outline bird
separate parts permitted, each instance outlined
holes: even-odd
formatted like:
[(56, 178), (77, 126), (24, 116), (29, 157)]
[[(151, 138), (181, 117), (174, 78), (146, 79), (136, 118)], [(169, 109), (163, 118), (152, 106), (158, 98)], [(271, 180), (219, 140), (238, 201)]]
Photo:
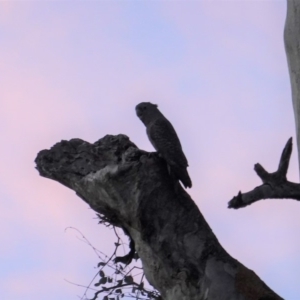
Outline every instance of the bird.
[(135, 106), (136, 113), (139, 118), (144, 124), (146, 128), (147, 135), (151, 143), (160, 156), (165, 160), (168, 166), (169, 173), (174, 174), (176, 179), (182, 182), (185, 188), (192, 188), (192, 183), (190, 177), (187, 170), (188, 162), (182, 148), (180, 141), (174, 128), (167, 118), (158, 110), (158, 105), (147, 102), (142, 102)]

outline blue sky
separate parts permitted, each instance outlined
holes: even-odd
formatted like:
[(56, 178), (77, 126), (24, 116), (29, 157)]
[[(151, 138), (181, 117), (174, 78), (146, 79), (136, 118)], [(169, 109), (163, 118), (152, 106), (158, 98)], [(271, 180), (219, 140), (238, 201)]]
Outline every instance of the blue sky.
[[(285, 299), (300, 299), (299, 273), (300, 265), (299, 251), (300, 205), (293, 200), (262, 201), (242, 210), (227, 210), (227, 203), (239, 190), (246, 192), (260, 184), (252, 166), (259, 161), (268, 171), (275, 171), (283, 147), (289, 137), (295, 134), (289, 79), (283, 41), (283, 31), (286, 9), (286, 1), (206, 1), (52, 1), (0, 2), (0, 115), (0, 131), (2, 135), (0, 194), (3, 206), (1, 212), (1, 245), (0, 299), (59, 299), (72, 300), (82, 293), (80, 288), (66, 283), (65, 278), (85, 285), (93, 277), (98, 261), (89, 247), (80, 242), (72, 231), (64, 231), (69, 225), (78, 228), (98, 247), (109, 253), (109, 244), (113, 242), (112, 233), (97, 225), (93, 212), (73, 192), (55, 182), (39, 177), (33, 162), (38, 151), (48, 148), (63, 139), (79, 138), (93, 142), (107, 134), (125, 134), (142, 149), (153, 151), (142, 124), (135, 115), (134, 107), (138, 102), (147, 101), (155, 103), (173, 124), (180, 138), (190, 165), (189, 172), (193, 181), (193, 187), (189, 192), (222, 244), (229, 253), (255, 272), (273, 289)], [(298, 163), (294, 151), (288, 176), (291, 181), (299, 182)]]

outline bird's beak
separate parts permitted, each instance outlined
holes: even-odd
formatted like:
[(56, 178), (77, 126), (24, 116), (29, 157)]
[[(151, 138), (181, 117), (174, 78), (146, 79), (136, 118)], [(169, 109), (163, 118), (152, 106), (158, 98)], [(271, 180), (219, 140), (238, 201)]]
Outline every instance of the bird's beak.
[(138, 108), (136, 108), (136, 113), (139, 118), (141, 118), (142, 114), (141, 110)]

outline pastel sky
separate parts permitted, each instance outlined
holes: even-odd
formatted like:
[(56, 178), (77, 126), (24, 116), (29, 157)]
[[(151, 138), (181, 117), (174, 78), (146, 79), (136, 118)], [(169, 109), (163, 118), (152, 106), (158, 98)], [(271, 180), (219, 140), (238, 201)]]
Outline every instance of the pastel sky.
[[(70, 190), (56, 182), (40, 177), (33, 162), (38, 152), (64, 139), (79, 138), (93, 142), (107, 134), (125, 134), (142, 149), (153, 151), (142, 124), (135, 115), (134, 105), (143, 101), (155, 102), (175, 127), (190, 165), (189, 170), (193, 183), (190, 193), (223, 246), (230, 254), (255, 272), (273, 289), (285, 299), (294, 300), (300, 299), (300, 203), (292, 200), (266, 200), (236, 211), (227, 209), (227, 202), (240, 191), (247, 192), (261, 183), (252, 168), (258, 161), (269, 171), (276, 170), (282, 149), (290, 136), (295, 137), (295, 132), (289, 80), (283, 42), (283, 32), (286, 10), (286, 1), (162, 1), (0, 1), (0, 133), (2, 137), (0, 185), (1, 208), (0, 213), (0, 264), (0, 299), (29, 300), (77, 299), (77, 295), (82, 295), (82, 288), (66, 283), (65, 279), (87, 285), (94, 274), (98, 260), (91, 248), (79, 241), (75, 231), (65, 229), (70, 226), (77, 228), (98, 247), (109, 253), (109, 246), (113, 240), (113, 233), (98, 225), (93, 211)], [(297, 155), (293, 151), (288, 179), (299, 182)]]

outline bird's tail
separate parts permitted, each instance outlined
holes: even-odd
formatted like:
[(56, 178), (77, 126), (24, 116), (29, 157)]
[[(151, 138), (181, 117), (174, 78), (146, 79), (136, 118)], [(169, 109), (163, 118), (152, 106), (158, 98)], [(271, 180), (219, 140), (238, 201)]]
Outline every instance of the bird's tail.
[(182, 183), (185, 187), (186, 189), (187, 187), (190, 188), (192, 187), (192, 182), (189, 176), (187, 169), (184, 169), (184, 171), (182, 171), (180, 175), (182, 175), (179, 178)]
[(191, 188), (192, 186), (192, 182), (188, 173), (187, 168), (182, 167), (178, 168), (179, 167), (172, 166), (171, 168), (171, 172), (174, 174), (177, 179), (181, 181), (185, 188)]

